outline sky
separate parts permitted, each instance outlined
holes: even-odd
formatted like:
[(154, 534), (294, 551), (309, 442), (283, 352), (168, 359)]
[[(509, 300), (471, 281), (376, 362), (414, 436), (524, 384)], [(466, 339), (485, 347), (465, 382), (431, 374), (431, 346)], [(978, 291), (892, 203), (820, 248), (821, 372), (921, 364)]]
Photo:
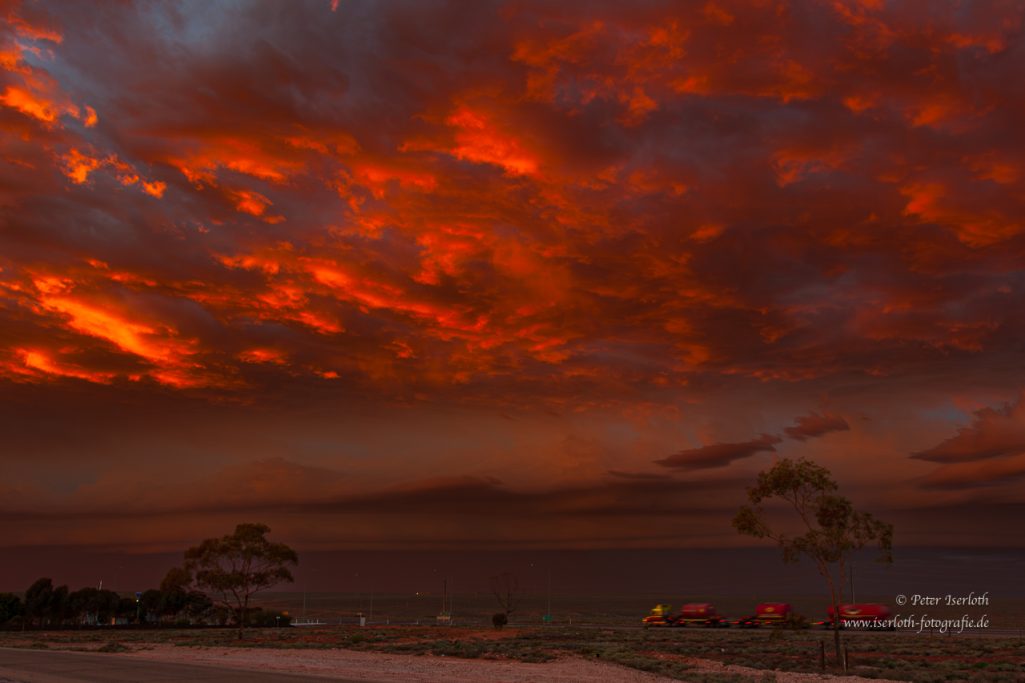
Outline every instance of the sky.
[(896, 525), (895, 546), (1022, 547), (1025, 516), (1025, 272), (1025, 50), (1020, 2), (742, 1), (557, 3), (536, 1), (0, 2), (0, 546), (168, 554), (252, 520), (268, 523), (274, 537), (303, 551), (725, 548), (757, 544), (729, 526), (756, 474), (781, 458), (805, 457), (830, 469), (854, 505)]

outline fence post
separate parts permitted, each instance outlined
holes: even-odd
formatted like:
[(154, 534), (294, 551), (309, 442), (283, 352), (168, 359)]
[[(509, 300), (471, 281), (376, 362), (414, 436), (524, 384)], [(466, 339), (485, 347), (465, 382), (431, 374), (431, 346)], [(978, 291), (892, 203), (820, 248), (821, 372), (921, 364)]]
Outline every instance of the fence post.
[(845, 644), (844, 649), (844, 671), (845, 673), (849, 672), (850, 663), (849, 658), (848, 648)]
[(819, 640), (820, 648), (819, 658), (820, 662), (820, 668), (824, 671), (826, 667), (825, 660), (825, 645), (824, 641)]

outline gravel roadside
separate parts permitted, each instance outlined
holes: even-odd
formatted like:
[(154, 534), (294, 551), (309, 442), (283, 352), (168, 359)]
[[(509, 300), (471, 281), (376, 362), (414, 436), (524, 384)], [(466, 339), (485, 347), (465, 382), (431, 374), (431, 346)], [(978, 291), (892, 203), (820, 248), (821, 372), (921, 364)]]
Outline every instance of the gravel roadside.
[[(479, 683), (482, 679), (498, 683), (592, 683), (597, 680), (631, 683), (670, 683), (675, 680), (610, 663), (569, 657), (546, 663), (526, 663), (506, 660), (464, 659), (440, 656), (370, 653), (339, 649), (315, 649), (263, 650), (251, 648), (201, 648), (154, 645), (137, 650), (111, 655), (159, 661), (222, 666), (230, 668), (292, 673), (329, 678), (344, 678), (375, 683), (398, 681), (424, 683), (440, 681), (455, 683)], [(772, 672), (740, 666), (726, 665), (710, 660), (686, 659), (696, 673), (726, 673), (739, 675), (758, 682), (803, 683), (831, 681), (890, 683), (881, 679), (788, 672)]]

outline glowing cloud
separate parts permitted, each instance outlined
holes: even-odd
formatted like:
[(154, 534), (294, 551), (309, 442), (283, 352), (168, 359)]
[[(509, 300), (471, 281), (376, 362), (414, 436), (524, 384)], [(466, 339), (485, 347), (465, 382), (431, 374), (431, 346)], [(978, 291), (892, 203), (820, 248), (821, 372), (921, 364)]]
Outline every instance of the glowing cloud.
[[(649, 526), (677, 540), (681, 515), (652, 515), (687, 509), (677, 495), (728, 473), (735, 492), (771, 457), (811, 451), (871, 502), (924, 506), (993, 492), (1020, 505), (1021, 406), (994, 407), (1021, 392), (1025, 240), (1019, 46), (1025, 11), (1011, 3), (778, 3), (708, 0), (692, 3), (411, 3), (293, 3), (284, 16), (274, 4), (256, 0), (232, 6), (150, 4), (142, 13), (123, 3), (6, 3), (0, 25), (0, 383), (5, 449), (25, 463), (2, 473), (22, 487), (67, 476), (47, 494), (73, 511), (94, 510), (103, 493), (165, 480), (164, 464), (248, 476), (232, 503), (279, 511), (270, 483), (276, 476), (299, 487), (337, 470), (358, 480), (364, 498), (332, 483), (317, 504), (349, 514), (376, 514), (390, 503), (454, 516), (498, 495), (525, 514), (543, 546), (538, 519), (567, 519), (566, 541)], [(189, 444), (183, 432), (155, 436), (163, 422), (198, 424)], [(64, 437), (84, 452), (79, 469), (54, 465), (70, 451)], [(88, 502), (67, 489), (107, 480)], [(139, 480), (114, 481), (129, 459), (139, 463)], [(189, 502), (201, 508), (224, 479), (216, 479)], [(67, 424), (67, 438), (39, 426), (42, 418)], [(169, 507), (186, 485), (178, 481), (161, 494)], [(434, 539), (436, 518), (417, 532)], [(883, 492), (869, 475), (895, 483)]]

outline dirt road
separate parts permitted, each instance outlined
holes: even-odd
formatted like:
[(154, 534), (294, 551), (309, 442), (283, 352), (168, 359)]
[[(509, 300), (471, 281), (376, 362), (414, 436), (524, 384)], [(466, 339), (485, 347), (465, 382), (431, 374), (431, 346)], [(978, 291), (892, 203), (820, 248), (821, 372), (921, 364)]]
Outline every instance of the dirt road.
[[(671, 679), (605, 662), (569, 657), (545, 663), (374, 653), (332, 649), (196, 648), (155, 644), (127, 652), (95, 654), (62, 651), (0, 648), (0, 683), (93, 683), (115, 681), (215, 681), (268, 683), (272, 681), (290, 682), (339, 681), (346, 683), (477, 683), (483, 680), (499, 683), (592, 683), (596, 681), (614, 681), (618, 683), (679, 683)], [(759, 683), (770, 680), (780, 683), (822, 683), (826, 681), (896, 683), (889, 681), (806, 673), (772, 672), (693, 658), (686, 658), (695, 673), (725, 674)]]
[(244, 670), (233, 670), (222, 667), (150, 661), (124, 657), (113, 654), (89, 654), (72, 652), (0, 648), (0, 683), (69, 683), (76, 682), (97, 683), (146, 681), (235, 682), (271, 683), (278, 681), (285, 683), (323, 683), (325, 678), (286, 674), (281, 672), (264, 673)]

